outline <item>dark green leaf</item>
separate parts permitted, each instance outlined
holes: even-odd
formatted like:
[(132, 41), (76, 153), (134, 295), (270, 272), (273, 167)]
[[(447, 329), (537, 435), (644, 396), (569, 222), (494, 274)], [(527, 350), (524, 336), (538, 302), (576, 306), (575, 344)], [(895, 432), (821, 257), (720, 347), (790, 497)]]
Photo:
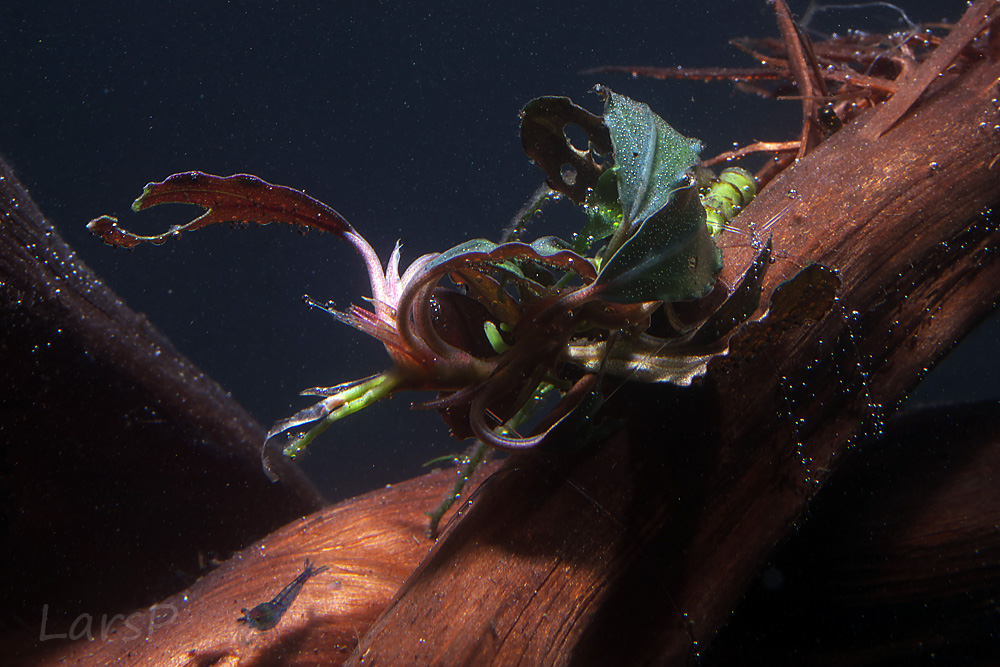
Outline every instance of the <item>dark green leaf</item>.
[(605, 97), (604, 121), (610, 132), (618, 178), (618, 187), (625, 224), (633, 228), (648, 219), (668, 203), (673, 193), (686, 184), (686, 175), (697, 161), (702, 146), (698, 140), (685, 137), (676, 131), (652, 111), (649, 106), (601, 87), (600, 91)]
[(601, 298), (620, 303), (632, 303), (657, 300), (678, 301), (700, 298), (711, 290), (716, 276), (722, 267), (722, 256), (712, 239), (705, 221), (705, 212), (700, 203), (697, 187), (692, 186), (679, 191), (670, 204), (645, 221), (638, 230), (603, 267), (598, 277)]
[(772, 294), (767, 314), (764, 318), (745, 327), (730, 340), (730, 359), (736, 359), (753, 357), (758, 354), (784, 332), (798, 327), (810, 320), (819, 321), (835, 306), (837, 293), (841, 287), (841, 280), (836, 270), (817, 264), (810, 264), (790, 279), (777, 286)]

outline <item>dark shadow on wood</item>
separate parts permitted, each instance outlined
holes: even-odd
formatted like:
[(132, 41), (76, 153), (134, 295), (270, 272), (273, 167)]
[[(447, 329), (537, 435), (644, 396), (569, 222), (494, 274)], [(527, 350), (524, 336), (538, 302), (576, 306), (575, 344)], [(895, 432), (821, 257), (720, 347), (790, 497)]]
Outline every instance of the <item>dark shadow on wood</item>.
[(143, 316), (133, 312), (86, 267), (34, 205), (7, 165), (0, 160), (0, 416), (3, 541), (0, 614), (5, 626), (40, 629), (43, 605), (48, 605), (49, 627), (66, 624), (85, 613), (111, 615), (155, 602), (203, 574), (204, 561), (222, 557), (322, 504), (318, 491), (293, 467), (287, 467), (284, 483), (270, 484), (262, 473), (258, 455), (264, 430), (213, 381), (182, 356)]
[(900, 414), (881, 439), (861, 444), (818, 495), (802, 528), (779, 549), (721, 632), (704, 665), (743, 665), (748, 652), (763, 663), (775, 665), (866, 665), (895, 661), (899, 664), (994, 664), (999, 653), (1000, 537), (1000, 403), (994, 401), (970, 405), (941, 407)]

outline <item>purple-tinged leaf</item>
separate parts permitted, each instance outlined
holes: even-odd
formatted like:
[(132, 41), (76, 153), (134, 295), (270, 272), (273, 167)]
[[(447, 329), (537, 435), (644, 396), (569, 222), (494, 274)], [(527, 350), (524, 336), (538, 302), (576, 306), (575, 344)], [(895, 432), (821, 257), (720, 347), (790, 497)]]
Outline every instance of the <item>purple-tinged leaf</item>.
[(121, 228), (115, 218), (103, 216), (90, 222), (88, 228), (111, 246), (130, 248), (145, 242), (159, 244), (171, 237), (220, 222), (253, 222), (266, 225), (275, 222), (292, 224), (328, 232), (342, 238), (357, 234), (351, 225), (334, 209), (298, 190), (268, 183), (253, 175), (241, 174), (223, 177), (195, 171), (171, 175), (163, 182), (147, 184), (142, 194), (131, 206), (137, 212), (165, 203), (195, 204), (206, 210), (202, 215), (186, 224), (172, 226), (167, 232), (150, 236), (138, 235)]

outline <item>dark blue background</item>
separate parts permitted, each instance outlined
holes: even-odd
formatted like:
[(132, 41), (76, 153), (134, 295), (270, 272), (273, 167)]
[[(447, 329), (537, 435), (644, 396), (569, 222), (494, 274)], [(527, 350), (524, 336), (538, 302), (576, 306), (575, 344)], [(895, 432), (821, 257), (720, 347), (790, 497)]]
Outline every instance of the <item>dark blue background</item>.
[[(768, 102), (733, 92), (731, 85), (634, 80), (621, 75), (585, 76), (578, 72), (600, 64), (748, 66), (751, 60), (726, 44), (730, 36), (778, 34), (764, 1), (507, 4), (500, 10), (465, 2), (394, 3), (198, 2), (8, 3), (0, 11), (0, 151), (13, 165), (43, 210), (80, 254), (134, 309), (142, 312), (266, 426), (308, 404), (296, 394), (305, 387), (333, 384), (382, 370), (390, 363), (380, 345), (302, 305), (303, 293), (344, 306), (369, 294), (363, 266), (350, 248), (332, 238), (285, 228), (207, 229), (158, 247), (113, 251), (85, 232), (86, 221), (102, 213), (120, 216), (127, 227), (156, 233), (197, 213), (180, 206), (133, 215), (128, 208), (145, 183), (193, 168), (220, 174), (246, 172), (309, 192), (345, 215), (385, 258), (398, 238), (404, 242), (404, 265), (424, 252), (440, 251), (472, 236), (494, 237), (542, 178), (519, 149), (518, 111), (531, 97), (564, 94), (596, 110), (598, 101), (586, 91), (598, 81), (648, 103), (681, 132), (702, 139), (710, 156), (736, 143), (794, 138), (800, 110), (794, 102)], [(411, 395), (402, 395), (334, 426), (302, 461), (331, 498), (343, 497), (416, 474), (422, 461), (463, 447), (449, 438), (437, 414), (408, 411)], [(973, 368), (943, 372), (958, 378), (961, 397), (1000, 395), (986, 380), (998, 374), (994, 354), (992, 372), (980, 357)], [(965, 3), (920, 1), (904, 4), (915, 22), (959, 17)], [(842, 24), (881, 32), (899, 27), (885, 11), (838, 12)], [(997, 328), (980, 335), (996, 350)], [(924, 398), (945, 397), (938, 389), (925, 389)]]

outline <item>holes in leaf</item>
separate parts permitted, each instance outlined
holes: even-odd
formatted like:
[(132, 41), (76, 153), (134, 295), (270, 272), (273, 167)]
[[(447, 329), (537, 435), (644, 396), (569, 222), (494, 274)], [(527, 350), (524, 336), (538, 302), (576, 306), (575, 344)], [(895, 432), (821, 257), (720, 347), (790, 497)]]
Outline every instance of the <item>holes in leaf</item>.
[(563, 128), (564, 135), (571, 146), (578, 151), (583, 152), (587, 152), (590, 147), (589, 134), (580, 126), (573, 123), (568, 123)]
[(575, 185), (577, 177), (577, 171), (571, 164), (563, 164), (560, 168), (560, 175), (564, 183), (569, 186)]

